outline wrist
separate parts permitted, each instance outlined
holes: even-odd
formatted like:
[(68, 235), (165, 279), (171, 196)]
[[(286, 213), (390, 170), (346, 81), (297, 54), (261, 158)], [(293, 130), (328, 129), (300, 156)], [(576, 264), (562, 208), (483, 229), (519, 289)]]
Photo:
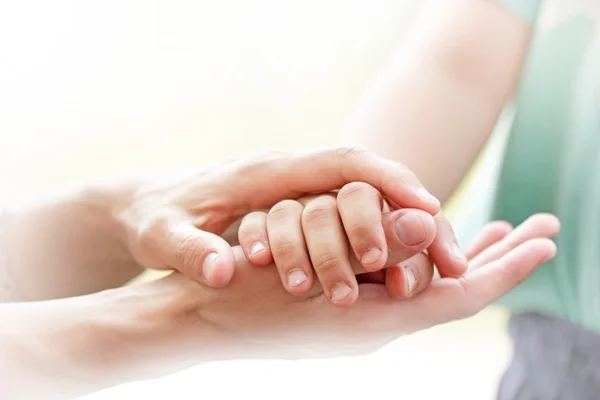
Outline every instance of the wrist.
[[(173, 372), (210, 359), (208, 349), (218, 348), (222, 341), (214, 328), (206, 324), (197, 316), (198, 294), (196, 288), (168, 279), (106, 291), (82, 297), (43, 302), (8, 304), (0, 307), (0, 315), (15, 322), (0, 329), (0, 335), (4, 338), (0, 348), (6, 346), (8, 358), (5, 365), (0, 365), (0, 372), (11, 377), (12, 390), (17, 398), (31, 398), (44, 393), (56, 393), (56, 398), (79, 396), (108, 387), (135, 380), (152, 378)], [(29, 385), (34, 380), (37, 385)]]
[(110, 236), (124, 245), (127, 245), (128, 232), (128, 228), (123, 218), (123, 214), (133, 203), (137, 193), (142, 185), (141, 180), (135, 180), (115, 182), (100, 182), (80, 188), (76, 195), (80, 202), (85, 204), (99, 216), (98, 220), (102, 222), (102, 229)]
[(170, 277), (155, 281), (107, 291), (94, 295), (90, 305), (80, 304), (81, 311), (91, 310), (87, 324), (89, 333), (82, 336), (81, 341), (68, 352), (77, 355), (73, 364), (74, 370), (84, 371), (91, 381), (103, 387), (140, 379), (148, 379), (168, 374), (195, 364), (207, 361), (207, 349), (213, 348), (220, 338), (216, 329), (202, 321), (197, 312), (199, 294), (194, 287), (196, 283), (189, 281), (189, 285), (171, 281)]
[(121, 226), (115, 216), (116, 211), (126, 203), (131, 195), (133, 185), (107, 185), (79, 188), (65, 192), (36, 204), (23, 204), (10, 210), (10, 219), (4, 236), (7, 262), (22, 300), (40, 300), (69, 297), (97, 292), (108, 288), (121, 286), (142, 272), (142, 267), (136, 262), (123, 239)]

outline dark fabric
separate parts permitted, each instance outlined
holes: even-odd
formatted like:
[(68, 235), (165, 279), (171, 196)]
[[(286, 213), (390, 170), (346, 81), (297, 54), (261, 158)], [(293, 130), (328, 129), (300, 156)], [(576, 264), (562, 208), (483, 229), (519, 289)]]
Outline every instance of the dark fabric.
[(577, 400), (600, 399), (600, 335), (558, 318), (550, 317), (535, 313), (523, 313), (512, 316), (509, 325), (509, 331), (514, 343), (514, 357), (501, 382), (498, 393), (497, 400)]

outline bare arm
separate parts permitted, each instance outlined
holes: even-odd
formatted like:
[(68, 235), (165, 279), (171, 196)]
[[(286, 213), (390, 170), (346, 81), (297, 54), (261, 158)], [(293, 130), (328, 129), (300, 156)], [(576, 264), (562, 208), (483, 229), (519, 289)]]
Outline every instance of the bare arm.
[(504, 105), (509, 99), (517, 83), (530, 39), (530, 28), (527, 22), (492, 0), (430, 0), (423, 7), (422, 13), (412, 30), (364, 101), (345, 138), (346, 142), (365, 146), (387, 158), (401, 161), (417, 175), (428, 190), (443, 202), (450, 197), (462, 180), (486, 142)]
[(2, 220), (4, 234), (0, 244), (7, 259), (4, 263), (0, 262), (0, 282), (4, 288), (0, 293), (0, 301), (26, 301), (59, 298), (86, 294), (122, 285), (144, 270), (134, 261), (120, 236), (120, 231), (110, 208), (128, 200), (130, 190), (125, 186), (114, 185), (111, 190), (97, 189), (73, 190), (31, 205), (26, 205), (13, 210)]
[[(237, 358), (284, 358), (340, 356), (375, 350), (393, 338), (455, 319), (471, 316), (521, 282), (537, 267), (554, 256), (556, 249), (550, 238), (556, 235), (560, 226), (554, 216), (536, 215), (512, 231), (491, 226), (482, 232), (469, 254), (472, 267), (463, 277), (434, 279), (421, 295), (400, 301), (389, 296), (384, 283), (366, 283), (360, 287), (362, 295), (353, 308), (345, 309), (331, 306), (320, 286), (316, 285), (306, 294), (292, 296), (283, 289), (275, 265), (257, 267), (248, 261), (240, 247), (234, 247), (236, 273), (227, 288), (211, 289), (192, 281), (177, 273), (158, 280), (79, 297), (39, 302), (0, 304), (0, 322), (0, 373), (3, 399), (65, 399), (133, 380), (153, 378), (200, 363)], [(433, 273), (431, 263), (422, 262), (418, 276), (425, 276), (425, 269)], [(391, 251), (391, 257), (401, 257), (405, 250), (400, 247)], [(388, 234), (392, 233), (394, 224), (390, 224)]]

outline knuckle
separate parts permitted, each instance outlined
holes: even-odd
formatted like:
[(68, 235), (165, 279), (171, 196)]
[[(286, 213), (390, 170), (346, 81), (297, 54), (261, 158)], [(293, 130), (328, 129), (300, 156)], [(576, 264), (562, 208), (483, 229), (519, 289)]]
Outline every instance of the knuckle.
[(381, 223), (377, 221), (370, 222), (366, 221), (361, 221), (350, 225), (347, 231), (347, 235), (354, 248), (358, 251), (371, 249), (373, 242), (377, 242), (374, 227), (376, 223)]
[(177, 248), (176, 257), (179, 265), (188, 270), (193, 269), (201, 264), (208, 253), (213, 250), (209, 249), (205, 249), (195, 236), (190, 235), (181, 241)]
[(335, 254), (331, 253), (324, 253), (318, 257), (315, 261), (314, 268), (321, 273), (326, 274), (333, 272), (341, 266), (343, 262), (341, 257)]
[(143, 251), (152, 251), (156, 246), (156, 241), (162, 239), (160, 236), (164, 230), (168, 223), (168, 219), (166, 216), (158, 214), (151, 217), (137, 229), (137, 241), (139, 248)]
[(309, 226), (320, 225), (326, 223), (331, 219), (337, 215), (337, 204), (335, 199), (329, 196), (321, 196), (309, 203), (304, 209), (302, 215), (302, 219), (303, 225)]
[(273, 255), (277, 258), (282, 260), (286, 260), (293, 259), (297, 252), (297, 248), (292, 241), (284, 241), (286, 240), (280, 241), (274, 240), (275, 244), (272, 248)]
[(363, 157), (371, 153), (367, 148), (361, 146), (342, 146), (335, 148), (334, 152), (338, 156), (342, 158), (352, 159), (359, 158)]
[(239, 228), (240, 233), (261, 232), (265, 229), (265, 224), (266, 214), (261, 212), (254, 212), (249, 214), (243, 218)]
[(281, 221), (286, 219), (300, 216), (302, 208), (301, 204), (294, 200), (285, 200), (276, 204), (269, 212), (267, 218), (271, 221)]
[(342, 187), (338, 194), (338, 200), (342, 201), (354, 198), (357, 196), (363, 195), (376, 192), (376, 189), (372, 186), (364, 182), (352, 182)]

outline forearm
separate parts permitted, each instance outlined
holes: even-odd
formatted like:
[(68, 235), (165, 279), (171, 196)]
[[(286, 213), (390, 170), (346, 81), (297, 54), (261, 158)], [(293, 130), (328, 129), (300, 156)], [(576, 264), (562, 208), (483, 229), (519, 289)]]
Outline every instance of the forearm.
[(425, 5), (421, 16), (406, 40), (366, 97), (345, 138), (346, 142), (365, 146), (388, 158), (400, 161), (414, 171), (428, 189), (442, 201), (447, 200), (458, 186), (486, 142), (503, 107), (514, 89), (524, 60), (530, 34), (527, 23), (501, 6), (489, 0), (432, 0)]
[(0, 304), (0, 349), (0, 374), (3, 378), (2, 395), (12, 399), (48, 398), (66, 399), (137, 379), (147, 379), (173, 372), (208, 358), (207, 348), (219, 348), (213, 342), (216, 337), (211, 328), (203, 324), (195, 311), (198, 306), (198, 297), (193, 290), (182, 289), (182, 281), (166, 280), (117, 289), (77, 298), (40, 302)]
[(14, 283), (13, 297), (7, 300), (20, 301), (40, 300), (80, 295), (122, 285), (143, 270), (134, 262), (125, 245), (119, 225), (112, 212), (125, 200), (131, 190), (127, 185), (112, 187), (74, 190), (40, 203), (12, 209), (5, 222), (2, 246), (7, 258), (1, 268), (7, 268), (10, 275)]

